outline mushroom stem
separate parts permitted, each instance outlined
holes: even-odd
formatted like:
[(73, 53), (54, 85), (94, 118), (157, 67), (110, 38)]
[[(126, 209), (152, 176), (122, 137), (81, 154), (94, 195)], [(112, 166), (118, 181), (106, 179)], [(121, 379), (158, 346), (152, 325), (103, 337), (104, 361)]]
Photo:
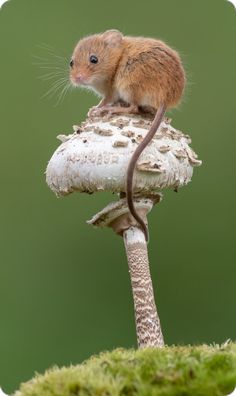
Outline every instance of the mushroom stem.
[(155, 303), (152, 283), (149, 265), (147, 246), (144, 234), (138, 227), (133, 226), (124, 231), (123, 235), (131, 280), (132, 289), (134, 304), (136, 324), (136, 329), (138, 345), (139, 348), (154, 347), (164, 347), (164, 342), (160, 322)]
[[(128, 208), (126, 199), (120, 199), (119, 201), (111, 203), (93, 217), (88, 223), (96, 227), (111, 227), (116, 234), (123, 236), (127, 257), (132, 288), (134, 302), (136, 325), (136, 331), (139, 348), (154, 347), (164, 347), (164, 342), (160, 322), (155, 303), (152, 282), (149, 268), (149, 264), (147, 246), (144, 233), (139, 227), (136, 220), (131, 216)], [(135, 197), (135, 204), (138, 212), (147, 223), (146, 215), (151, 211), (153, 206), (161, 200), (162, 196), (160, 193), (155, 195), (147, 197)]]

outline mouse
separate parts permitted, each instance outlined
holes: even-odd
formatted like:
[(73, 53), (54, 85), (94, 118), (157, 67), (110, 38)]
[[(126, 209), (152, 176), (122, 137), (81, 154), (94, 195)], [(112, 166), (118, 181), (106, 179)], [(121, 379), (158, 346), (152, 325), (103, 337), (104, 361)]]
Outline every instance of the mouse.
[(89, 88), (102, 97), (101, 101), (89, 111), (88, 116), (102, 115), (107, 113), (112, 114), (139, 114), (144, 108), (151, 109), (151, 113), (155, 115), (149, 130), (132, 155), (128, 165), (126, 176), (126, 197), (129, 210), (143, 231), (147, 242), (149, 238), (147, 225), (136, 211), (133, 200), (133, 181), (136, 164), (141, 154), (153, 138), (162, 121), (167, 110), (176, 107), (181, 101), (184, 91), (186, 80), (186, 75), (179, 53), (170, 47), (163, 41), (153, 38), (126, 36), (116, 29), (112, 29), (101, 33), (90, 35), (79, 40), (75, 47), (70, 60), (70, 81), (75, 86)]

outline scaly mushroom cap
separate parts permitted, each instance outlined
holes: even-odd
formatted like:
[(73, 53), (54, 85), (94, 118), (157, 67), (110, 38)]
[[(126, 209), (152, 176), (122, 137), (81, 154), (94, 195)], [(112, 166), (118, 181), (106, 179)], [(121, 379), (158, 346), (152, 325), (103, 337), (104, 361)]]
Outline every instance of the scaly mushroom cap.
[[(47, 184), (59, 197), (75, 191), (91, 193), (98, 191), (125, 192), (126, 172), (132, 154), (149, 129), (152, 121), (148, 118), (137, 115), (113, 116), (88, 119), (79, 126), (74, 127), (75, 132), (69, 136), (61, 135), (57, 137), (63, 142), (54, 153), (47, 166), (46, 175)], [(162, 188), (177, 188), (186, 184), (192, 179), (193, 167), (201, 164), (193, 150), (189, 147), (190, 137), (171, 127), (170, 120), (165, 119), (156, 133), (155, 137), (141, 155), (138, 161), (134, 177), (134, 192), (141, 196), (158, 193)]]

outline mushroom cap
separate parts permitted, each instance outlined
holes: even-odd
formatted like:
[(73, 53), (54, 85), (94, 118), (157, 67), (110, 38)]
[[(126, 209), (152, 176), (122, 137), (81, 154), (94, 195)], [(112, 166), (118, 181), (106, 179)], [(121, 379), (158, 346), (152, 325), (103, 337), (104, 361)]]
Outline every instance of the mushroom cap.
[[(50, 159), (46, 171), (46, 180), (49, 187), (59, 196), (66, 195), (75, 191), (91, 193), (98, 191), (125, 192), (126, 174), (129, 161), (137, 146), (149, 130), (152, 121), (147, 117), (136, 115), (115, 115), (88, 119), (79, 126), (74, 127), (74, 133), (69, 135), (59, 135), (58, 137), (62, 142)], [(135, 193), (145, 196), (149, 193), (154, 194), (165, 188), (177, 188), (186, 184), (191, 180), (194, 166), (202, 165), (189, 145), (191, 141), (189, 137), (171, 126), (169, 120), (165, 118), (161, 124), (153, 139), (143, 152), (137, 163), (133, 184)]]

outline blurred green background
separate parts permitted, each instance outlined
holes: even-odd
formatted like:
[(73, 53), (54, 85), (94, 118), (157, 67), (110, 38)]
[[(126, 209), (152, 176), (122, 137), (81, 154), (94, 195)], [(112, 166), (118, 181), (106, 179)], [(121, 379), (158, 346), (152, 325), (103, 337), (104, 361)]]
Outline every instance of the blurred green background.
[(203, 166), (194, 170), (193, 182), (178, 192), (166, 192), (162, 203), (154, 209), (149, 219), (151, 238), (149, 248), (154, 287), (165, 339), (168, 344), (214, 342), (220, 343), (229, 338), (235, 339), (236, 327), (235, 302), (236, 275), (235, 208), (235, 148), (236, 10), (227, 0), (157, 0), (141, 2), (134, 0), (105, 1), (65, 0), (9, 0), (0, 11), (0, 52), (1, 62), (0, 85), (1, 130), (0, 159), (1, 200), (0, 213), (0, 384), (7, 393), (19, 387), (19, 382), (29, 380), (35, 371), (40, 372), (53, 365), (67, 365), (81, 362), (92, 354), (118, 347), (136, 347), (136, 340), (132, 298), (129, 277), (122, 239), (114, 235), (111, 230), (93, 230), (85, 221), (116, 197), (109, 194), (89, 196), (76, 194), (58, 200), (46, 186), (44, 173), (47, 162), (59, 143), (56, 139), (57, 134), (71, 132), (71, 126), (83, 120), (90, 106), (96, 104), (98, 100), (93, 94), (75, 89), (56, 107), (57, 97), (42, 99), (42, 95), (50, 88), (50, 81), (43, 81), (38, 77), (50, 71), (40, 68), (35, 56), (43, 58), (60, 68), (60, 60), (41, 47), (45, 43), (52, 47), (56, 55), (64, 56), (67, 62), (77, 40), (83, 36), (110, 28), (118, 28), (125, 34), (159, 37), (181, 52), (187, 70), (189, 83), (184, 101), (178, 110), (172, 110), (173, 125), (191, 135), (193, 142), (192, 146), (203, 161)]

